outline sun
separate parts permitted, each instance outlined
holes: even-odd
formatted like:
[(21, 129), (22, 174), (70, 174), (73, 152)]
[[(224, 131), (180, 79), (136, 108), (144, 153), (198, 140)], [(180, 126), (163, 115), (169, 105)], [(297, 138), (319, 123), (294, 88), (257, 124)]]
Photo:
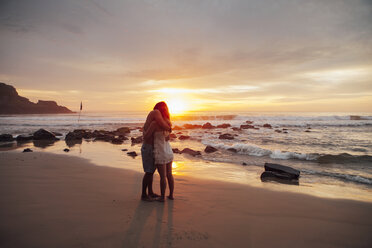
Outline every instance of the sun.
[(174, 98), (167, 100), (167, 104), (169, 109), (170, 114), (173, 115), (179, 115), (185, 113), (187, 110), (187, 104), (183, 99), (177, 98), (178, 99)]

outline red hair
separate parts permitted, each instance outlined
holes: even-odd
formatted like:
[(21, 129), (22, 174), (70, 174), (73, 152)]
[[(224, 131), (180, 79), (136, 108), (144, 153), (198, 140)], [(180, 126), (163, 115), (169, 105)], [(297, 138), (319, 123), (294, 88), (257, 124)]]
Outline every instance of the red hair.
[(159, 110), (162, 115), (164, 119), (166, 119), (170, 120), (170, 116), (167, 104), (163, 101), (159, 102), (155, 105), (153, 109), (156, 110), (156, 109)]

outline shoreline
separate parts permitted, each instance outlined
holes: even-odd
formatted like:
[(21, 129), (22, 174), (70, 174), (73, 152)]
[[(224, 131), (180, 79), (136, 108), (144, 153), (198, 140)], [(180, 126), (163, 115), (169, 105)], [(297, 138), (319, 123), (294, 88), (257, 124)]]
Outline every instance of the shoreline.
[[(370, 232), (372, 225), (372, 203), (348, 200), (325, 199), (307, 195), (288, 192), (281, 192), (232, 183), (198, 179), (181, 175), (175, 175), (175, 200), (164, 203), (140, 201), (140, 190), (142, 173), (129, 170), (97, 166), (83, 158), (67, 155), (61, 155), (42, 152), (26, 153), (17, 153), (8, 152), (0, 154), (1, 204), (0, 243), (1, 247), (27, 247), (31, 246), (44, 247), (100, 247), (104, 246), (115, 247), (224, 247), (228, 246), (239, 247), (245, 246), (264, 247), (290, 247), (294, 243), (301, 247), (323, 247), (338, 246), (369, 247), (372, 243)], [(157, 175), (154, 179), (154, 189), (159, 192)]]
[[(277, 191), (293, 192), (326, 198), (337, 199), (348, 199), (368, 202), (372, 202), (370, 186), (344, 182), (329, 181), (329, 178), (314, 178), (307, 174), (301, 174), (299, 185), (290, 185), (273, 182), (262, 182), (259, 177), (264, 170), (263, 165), (268, 159), (258, 157), (253, 160), (242, 160), (247, 163), (244, 166), (240, 163), (220, 162), (209, 160), (206, 156), (212, 157), (208, 154), (203, 153), (203, 157), (193, 157), (186, 154), (175, 154), (175, 159), (173, 165), (173, 172), (178, 175), (189, 176), (200, 179), (208, 179), (234, 183)], [(40, 146), (40, 144), (31, 142), (22, 143), (18, 147), (16, 142), (10, 143), (11, 147), (6, 148), (2, 146), (0, 153), (8, 152), (21, 153), (23, 148), (29, 148), (37, 152), (49, 152), (55, 154), (66, 154), (87, 159), (95, 164), (109, 167), (129, 169), (138, 172), (142, 172), (140, 152), (140, 144), (131, 144), (129, 140), (120, 145), (107, 142), (83, 140), (79, 143), (71, 145), (63, 140)], [(185, 140), (172, 143), (172, 146), (181, 148), (190, 147), (197, 150), (203, 149), (203, 145), (193, 140)], [(135, 157), (129, 157), (126, 153), (132, 150), (139, 155)], [(277, 163), (291, 166), (291, 161), (277, 161)], [(62, 151), (66, 148), (70, 149), (68, 153)], [(239, 158), (237, 153), (235, 158)]]

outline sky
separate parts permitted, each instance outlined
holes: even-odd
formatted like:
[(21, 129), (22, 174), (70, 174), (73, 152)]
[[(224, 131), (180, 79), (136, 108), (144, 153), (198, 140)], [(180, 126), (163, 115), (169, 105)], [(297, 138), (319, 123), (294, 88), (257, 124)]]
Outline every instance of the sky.
[(203, 0), (104, 0), (0, 0), (0, 81), (15, 86), (20, 94), (32, 100), (52, 100), (77, 111), (82, 100), (86, 111), (149, 111), (157, 101), (165, 100), (174, 113), (186, 111), (308, 111), (372, 112), (372, 0)]

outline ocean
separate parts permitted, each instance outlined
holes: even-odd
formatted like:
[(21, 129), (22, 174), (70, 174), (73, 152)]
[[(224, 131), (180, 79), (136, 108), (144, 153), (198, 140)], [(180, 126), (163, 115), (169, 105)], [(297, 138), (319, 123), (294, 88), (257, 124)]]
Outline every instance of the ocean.
[[(186, 147), (203, 152), (199, 158), (185, 158), (191, 162), (185, 165), (184, 155), (177, 155), (175, 160), (179, 167), (175, 171), (180, 174), (184, 173), (190, 175), (197, 174), (202, 177), (208, 177), (256, 185), (261, 183), (259, 177), (265, 162), (277, 163), (293, 167), (301, 171), (300, 186), (312, 187), (322, 184), (323, 188), (318, 195), (324, 195), (324, 188), (335, 194), (348, 194), (347, 198), (353, 199), (358, 198), (355, 194), (361, 195), (364, 200), (372, 201), (372, 113), (306, 113), (284, 112), (194, 112), (184, 116), (175, 116), (172, 120), (174, 132), (177, 136), (184, 135), (191, 136), (188, 140), (173, 139), (170, 146), (181, 150)], [(89, 113), (83, 112), (79, 118), (79, 114), (37, 115), (13, 115), (0, 117), (0, 133), (8, 133), (14, 136), (32, 133), (41, 128), (62, 134), (61, 138), (69, 132), (75, 129), (104, 130), (112, 131), (120, 127), (127, 126), (132, 128), (141, 127), (146, 117), (147, 112), (127, 112)], [(232, 126), (227, 128), (201, 129), (177, 129), (185, 124), (204, 125), (207, 121), (215, 126), (226, 123)], [(218, 148), (217, 152), (208, 154), (202, 151), (208, 145)], [(220, 135), (227, 133), (233, 135), (234, 139), (219, 139)], [(132, 147), (129, 140), (123, 145), (139, 151), (139, 145)], [(53, 152), (67, 145), (63, 143), (48, 150)], [(130, 136), (137, 137), (142, 134), (137, 129), (131, 132)], [(253, 125), (255, 129), (251, 128), (238, 130), (240, 125)], [(270, 124), (272, 128), (265, 128), (264, 124)], [(83, 143), (87, 150), (90, 145)], [(115, 149), (111, 146), (102, 149)], [(3, 148), (8, 145), (2, 144)]]

